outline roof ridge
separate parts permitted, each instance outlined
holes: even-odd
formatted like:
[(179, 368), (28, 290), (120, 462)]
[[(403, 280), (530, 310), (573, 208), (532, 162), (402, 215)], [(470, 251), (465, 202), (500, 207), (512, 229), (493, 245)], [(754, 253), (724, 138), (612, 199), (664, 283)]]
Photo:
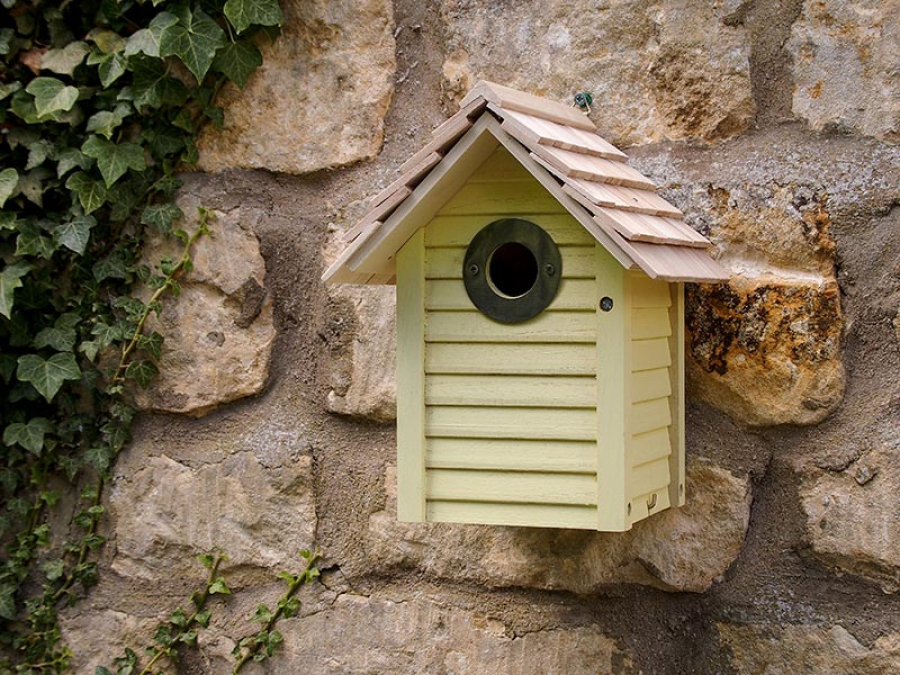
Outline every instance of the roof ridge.
[(587, 131), (596, 131), (596, 127), (590, 119), (576, 108), (532, 94), (487, 81), (481, 80), (475, 85), (461, 101), (460, 106), (465, 106), (478, 97), (482, 97), (488, 102), (507, 109), (524, 113)]

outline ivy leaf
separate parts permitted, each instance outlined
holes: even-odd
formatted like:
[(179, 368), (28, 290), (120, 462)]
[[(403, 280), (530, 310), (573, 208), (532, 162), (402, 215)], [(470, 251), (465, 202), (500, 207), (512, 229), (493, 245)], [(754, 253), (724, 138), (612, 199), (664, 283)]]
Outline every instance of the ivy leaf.
[(45, 399), (49, 403), (60, 389), (64, 381), (81, 379), (81, 372), (73, 353), (57, 353), (46, 360), (35, 354), (22, 355), (18, 360), (17, 376), (19, 380), (32, 384), (35, 388)]
[(106, 471), (109, 467), (111, 463), (113, 454), (110, 448), (106, 446), (94, 446), (85, 451), (84, 456), (85, 462), (100, 472)]
[(157, 367), (150, 360), (136, 360), (128, 364), (125, 371), (126, 378), (134, 379), (140, 387), (147, 388), (153, 379), (159, 372)]
[(76, 328), (81, 321), (81, 317), (75, 313), (70, 312), (61, 315), (55, 322), (53, 327), (49, 327), (39, 331), (35, 338), (35, 347), (40, 348), (47, 347), (51, 347), (58, 351), (70, 351), (73, 347), (76, 340)]
[(90, 231), (97, 223), (96, 219), (92, 216), (79, 216), (67, 223), (60, 225), (53, 229), (52, 233), (55, 242), (64, 246), (74, 252), (80, 255), (84, 252), (90, 237)]
[(146, 167), (143, 149), (137, 144), (125, 142), (118, 144), (94, 134), (82, 145), (81, 149), (84, 154), (97, 160), (98, 167), (104, 179), (107, 188), (111, 187), (129, 168), (138, 171), (143, 171)]
[(217, 49), (225, 43), (225, 34), (215, 21), (199, 8), (193, 13), (184, 5), (181, 9), (178, 23), (167, 26), (160, 36), (160, 55), (164, 57), (169, 56), (177, 56), (194, 75), (198, 82), (202, 81), (214, 60)]
[(68, 189), (76, 193), (86, 215), (92, 213), (106, 202), (108, 195), (107, 189), (102, 183), (91, 178), (83, 171), (79, 171), (71, 176), (65, 184)]
[(56, 248), (51, 239), (42, 235), (38, 229), (32, 225), (25, 224), (20, 227), (20, 231), (16, 241), (16, 255), (38, 256), (48, 260), (51, 258)]
[(94, 28), (85, 38), (95, 43), (102, 52), (108, 54), (118, 53), (124, 50), (126, 44), (126, 40), (113, 31), (107, 29)]
[(107, 54), (99, 52), (94, 52), (88, 59), (88, 65), (98, 65), (98, 73), (103, 87), (107, 88), (126, 72), (127, 64), (127, 60), (121, 53)]
[(129, 104), (123, 102), (118, 104), (113, 111), (104, 110), (96, 113), (88, 119), (87, 127), (87, 131), (96, 133), (110, 139), (115, 129), (121, 125), (125, 118), (132, 114), (133, 110)]
[(144, 209), (141, 219), (141, 224), (156, 226), (162, 233), (167, 233), (171, 232), (173, 223), (184, 216), (183, 211), (174, 203), (169, 202), (149, 206)]
[(212, 67), (221, 72), (243, 89), (249, 77), (262, 63), (262, 55), (254, 44), (249, 39), (243, 39), (229, 44), (217, 54)]
[(0, 618), (10, 620), (14, 620), (16, 616), (16, 608), (14, 596), (16, 590), (16, 586), (5, 586), (0, 588)]
[(79, 93), (77, 88), (66, 85), (59, 79), (48, 77), (37, 77), (28, 84), (25, 91), (34, 96), (34, 104), (37, 115), (41, 117), (60, 111), (70, 111), (78, 99)]
[(49, 70), (56, 73), (68, 75), (73, 75), (74, 69), (84, 61), (84, 57), (90, 52), (90, 48), (85, 42), (79, 41), (70, 43), (61, 49), (53, 49), (45, 53), (41, 60), (41, 68), (45, 70)]
[(155, 331), (147, 335), (140, 335), (138, 339), (138, 347), (143, 350), (155, 360), (158, 361), (161, 356), (161, 350), (164, 339), (160, 333)]
[(16, 189), (18, 184), (18, 172), (13, 168), (7, 168), (0, 172), (0, 208), (3, 208), (6, 200), (10, 198)]
[(165, 105), (178, 106), (184, 103), (187, 98), (187, 89), (183, 83), (176, 79), (168, 76), (166, 68), (160, 59), (143, 56), (137, 56), (132, 59), (133, 63), (132, 69), (133, 73), (132, 92), (134, 99), (134, 105), (139, 108), (146, 106), (157, 108)]
[(270, 26), (280, 26), (283, 22), (283, 16), (277, 0), (227, 0), (224, 6), (224, 13), (232, 25), (239, 33), (243, 33), (251, 24)]
[(160, 12), (150, 23), (148, 27), (137, 31), (128, 38), (124, 52), (126, 57), (142, 54), (158, 58), (160, 54), (160, 38), (165, 29), (178, 22), (178, 18), (168, 12)]
[(32, 266), (24, 261), (21, 261), (9, 266), (6, 266), (0, 274), (0, 314), (11, 320), (11, 314), (14, 303), (14, 293), (15, 289), (22, 287), (21, 278), (31, 270)]
[(52, 176), (52, 172), (45, 167), (38, 167), (19, 177), (18, 190), (30, 201), (39, 207), (43, 207), (43, 194), (45, 190), (44, 180)]
[(53, 429), (53, 424), (49, 419), (38, 417), (30, 420), (26, 423), (14, 423), (7, 426), (3, 434), (3, 443), (10, 447), (16, 443), (38, 457), (44, 446), (44, 436)]
[(92, 162), (90, 158), (86, 157), (79, 149), (70, 147), (58, 153), (57, 162), (57, 177), (60, 178), (72, 169), (77, 167), (86, 170), (90, 167)]
[(48, 580), (52, 581), (62, 578), (65, 568), (64, 561), (61, 559), (56, 559), (44, 563), (41, 568)]
[(0, 100), (4, 99), (10, 95), (18, 91), (22, 88), (22, 84), (17, 81), (4, 84), (0, 84)]
[(118, 250), (113, 252), (108, 256), (94, 265), (93, 272), (93, 276), (98, 283), (108, 278), (120, 279), (124, 280), (128, 277), (126, 260), (123, 252)]
[(209, 588), (209, 594), (231, 594), (231, 589), (227, 585), (223, 577), (218, 577)]
[(27, 162), (25, 167), (26, 171), (35, 168), (43, 163), (49, 156), (53, 155), (55, 150), (54, 145), (49, 141), (43, 140), (30, 144)]

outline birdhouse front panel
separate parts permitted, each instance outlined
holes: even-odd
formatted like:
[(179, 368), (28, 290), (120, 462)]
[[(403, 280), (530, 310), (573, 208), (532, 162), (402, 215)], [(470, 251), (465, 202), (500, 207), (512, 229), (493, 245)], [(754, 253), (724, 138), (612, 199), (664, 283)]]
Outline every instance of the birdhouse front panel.
[(622, 532), (643, 518), (684, 502), (683, 281), (716, 282), (728, 276), (707, 253), (709, 242), (681, 221), (681, 212), (652, 192), (652, 183), (625, 163), (625, 155), (595, 135), (593, 124), (572, 108), (489, 83), (479, 83), (465, 99), (459, 112), (433, 132), (433, 140), (402, 165), (400, 178), (373, 197), (368, 214), (347, 233), (349, 245), (323, 275), (327, 281), (350, 283), (395, 283), (397, 287), (398, 511), (399, 520), (577, 528)]

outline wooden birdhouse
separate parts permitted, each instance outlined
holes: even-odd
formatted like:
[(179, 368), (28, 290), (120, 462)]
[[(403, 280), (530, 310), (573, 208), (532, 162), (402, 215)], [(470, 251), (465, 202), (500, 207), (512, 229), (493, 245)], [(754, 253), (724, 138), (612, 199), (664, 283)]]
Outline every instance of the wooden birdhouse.
[(348, 246), (322, 277), (332, 283), (397, 284), (398, 516), (403, 521), (454, 522), (622, 531), (650, 515), (684, 503), (683, 282), (719, 282), (729, 276), (707, 253), (709, 242), (681, 221), (682, 212), (655, 194), (652, 182), (626, 164), (626, 156), (596, 134), (593, 123), (575, 108), (483, 81), (463, 100), (460, 111), (433, 132), (433, 140), (402, 165), (400, 177), (371, 200), (368, 214), (347, 233)]

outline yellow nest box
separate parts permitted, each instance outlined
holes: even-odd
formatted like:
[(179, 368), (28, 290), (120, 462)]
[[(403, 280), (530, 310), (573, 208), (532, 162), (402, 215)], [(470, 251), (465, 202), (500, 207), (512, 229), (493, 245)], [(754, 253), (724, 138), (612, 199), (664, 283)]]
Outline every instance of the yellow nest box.
[(684, 503), (683, 282), (719, 282), (728, 275), (707, 253), (709, 242), (680, 220), (683, 213), (655, 194), (653, 183), (625, 163), (626, 156), (597, 135), (593, 123), (576, 109), (484, 81), (463, 100), (460, 111), (433, 132), (433, 140), (402, 165), (400, 178), (372, 199), (368, 215), (348, 233), (349, 245), (322, 278), (331, 283), (397, 285), (398, 515), (402, 521), (453, 522), (623, 531), (652, 514)]

